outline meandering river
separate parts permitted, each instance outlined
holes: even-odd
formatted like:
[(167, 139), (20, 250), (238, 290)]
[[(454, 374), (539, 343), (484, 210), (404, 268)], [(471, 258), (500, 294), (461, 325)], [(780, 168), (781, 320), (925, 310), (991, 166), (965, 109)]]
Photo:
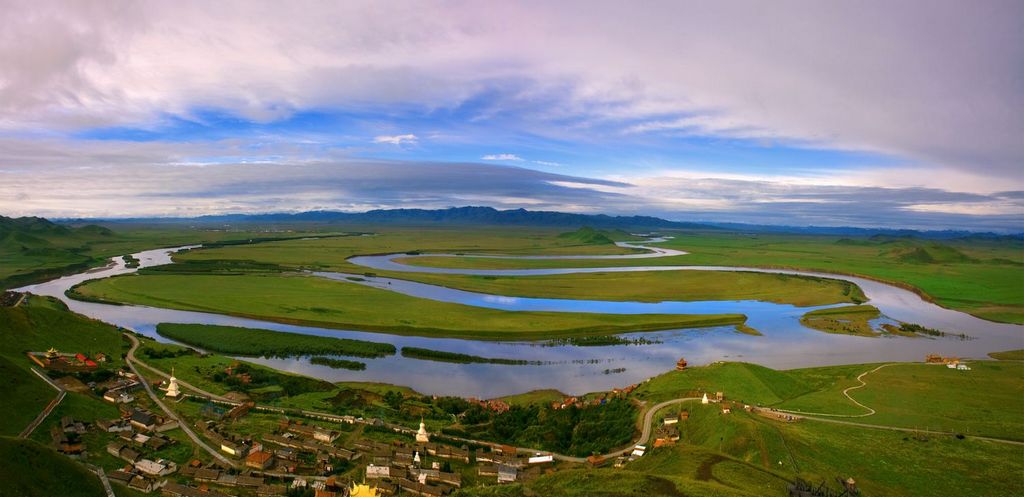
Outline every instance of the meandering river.
[[(805, 312), (816, 308), (753, 301), (635, 302), (526, 298), (481, 294), (392, 278), (360, 276), (364, 281), (352, 281), (349, 274), (320, 272), (310, 276), (342, 280), (433, 300), (513, 311), (593, 312), (622, 314), (645, 313), (712, 314), (741, 313), (748, 316), (748, 325), (760, 331), (764, 336), (743, 335), (730, 327), (723, 327), (626, 334), (625, 338), (644, 338), (651, 343), (594, 347), (418, 337), (296, 326), (216, 314), (127, 305), (118, 306), (67, 299), (63, 292), (80, 282), (135, 272), (117, 257), (106, 267), (18, 289), (63, 300), (73, 311), (166, 341), (155, 333), (156, 323), (167, 322), (229, 325), (393, 343), (396, 347), (411, 346), (483, 356), (540, 361), (540, 365), (455, 364), (404, 358), (399, 355), (369, 360), (365, 371), (351, 371), (310, 364), (308, 358), (245, 358), (253, 362), (332, 381), (372, 381), (406, 385), (426, 394), (472, 396), (488, 398), (546, 388), (577, 394), (626, 386), (672, 369), (681, 356), (694, 365), (724, 360), (740, 360), (777, 368), (789, 368), (854, 363), (921, 360), (929, 353), (981, 359), (989, 352), (1024, 347), (1024, 326), (994, 323), (927, 302), (911, 291), (863, 278), (804, 271), (734, 267), (684, 266), (650, 266), (501, 270), (482, 270), (413, 266), (395, 261), (400, 258), (437, 256), (542, 259), (637, 259), (686, 254), (677, 250), (620, 242), (620, 246), (648, 250), (637, 254), (588, 256), (460, 256), (445, 254), (358, 256), (349, 261), (371, 269), (408, 272), (505, 276), (521, 276), (599, 272), (650, 271), (747, 271), (833, 278), (856, 283), (884, 316), (879, 322), (898, 320), (970, 336), (969, 341), (956, 338), (859, 337), (829, 334), (805, 328), (798, 320)], [(143, 251), (134, 255), (143, 267), (172, 263), (171, 254), (191, 247)], [(665, 239), (655, 238), (644, 243), (657, 243)]]

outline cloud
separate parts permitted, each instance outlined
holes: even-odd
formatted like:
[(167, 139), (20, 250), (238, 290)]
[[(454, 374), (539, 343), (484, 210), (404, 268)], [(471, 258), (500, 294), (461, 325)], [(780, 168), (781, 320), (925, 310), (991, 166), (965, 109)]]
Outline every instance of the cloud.
[(0, 128), (19, 131), (87, 128), (102, 125), (158, 126), (167, 117), (193, 118), (196, 109), (221, 109), (247, 119), (267, 123), (310, 108), (373, 111), (386, 118), (399, 109), (432, 112), (478, 106), (471, 118), (479, 122), (503, 118), (521, 133), (572, 134), (580, 140), (599, 129), (654, 136), (700, 136), (774, 140), (811, 146), (881, 152), (917, 161), (1012, 178), (1024, 161), (1024, 96), (1019, 77), (1024, 56), (1023, 3), (1011, 0), (993, 0), (980, 7), (953, 0), (849, 3), (729, 1), (711, 4), (663, 1), (646, 2), (640, 7), (613, 2), (507, 3), (501, 6), (430, 1), (413, 6), (373, 2), (313, 3), (296, 10), (278, 2), (252, 2), (98, 3), (10, 0), (0, 14)]
[(480, 160), (493, 161), (505, 161), (522, 162), (524, 159), (515, 154), (504, 153), (502, 154), (490, 154), (482, 156)]
[(395, 145), (400, 145), (403, 143), (416, 143), (418, 140), (417, 136), (413, 134), (403, 134), (401, 135), (385, 135), (377, 136), (373, 139), (373, 143), (383, 143)]
[[(1024, 96), (1020, 76), (1024, 59), (1024, 4), (1011, 0), (990, 0), (981, 7), (954, 0), (850, 3), (732, 1), (709, 3), (650, 1), (640, 6), (584, 1), (484, 4), (437, 1), (403, 5), (366, 1), (305, 4), (300, 10), (273, 1), (83, 2), (7, 0), (0, 12), (0, 205), (4, 213), (110, 216), (388, 206), (443, 206), (470, 203), (661, 215), (676, 218), (765, 222), (1017, 229), (1021, 227), (1024, 151)], [(527, 157), (555, 157), (568, 163), (565, 176), (491, 165), (358, 160), (353, 157), (404, 153), (366, 142), (398, 146), (443, 143), (434, 157), (477, 156), (490, 150), (515, 150)], [(767, 163), (765, 151), (778, 145), (811, 150), (882, 153), (894, 167), (836, 166), (825, 153), (820, 163), (788, 167)], [(146, 144), (98, 137), (112, 127), (147, 136)], [(556, 165), (505, 153), (484, 155), (480, 160)], [(186, 138), (168, 131), (184, 121), (202, 131)], [(695, 142), (713, 152), (699, 158), (688, 152)], [(318, 113), (339, 119), (309, 123), (300, 119)], [(347, 145), (325, 142), (325, 137), (346, 134)]]
[(1018, 190), (972, 193), (945, 188), (883, 187), (830, 183), (829, 178), (798, 178), (777, 180), (753, 175), (716, 175), (712, 172), (622, 176), (603, 178), (551, 173), (507, 165), (418, 161), (365, 160), (339, 155), (329, 159), (313, 149), (307, 160), (283, 162), (269, 159), (252, 163), (198, 161), (194, 158), (218, 152), (229, 158), (248, 144), (230, 142), (171, 144), (159, 142), (102, 142), (68, 143), (61, 140), (0, 140), (0, 213), (7, 215), (39, 215), (55, 217), (189, 216), (223, 213), (291, 212), (307, 210), (358, 211), (377, 208), (441, 208), (456, 205), (489, 205), (498, 208), (522, 208), (593, 213), (655, 215), (676, 220), (776, 224), (1024, 231), (1024, 195)]

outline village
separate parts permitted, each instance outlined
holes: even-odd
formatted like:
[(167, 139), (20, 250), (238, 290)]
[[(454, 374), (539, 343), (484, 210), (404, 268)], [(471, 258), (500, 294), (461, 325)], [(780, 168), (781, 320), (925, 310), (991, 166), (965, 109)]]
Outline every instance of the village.
[[(65, 416), (51, 430), (53, 445), (62, 454), (91, 464), (100, 461), (105, 478), (137, 491), (173, 497), (274, 496), (349, 497), (395, 495), (445, 496), (467, 484), (501, 484), (528, 481), (553, 470), (557, 459), (551, 454), (480, 441), (469, 441), (428, 432), (422, 421), (416, 431), (378, 419), (323, 413), (287, 411), (246, 401), (216, 399), (185, 391), (172, 371), (168, 379), (155, 381), (150, 389), (145, 378), (126, 368), (99, 375), (106, 357), (62, 352), (52, 348), (45, 352), (29, 352), (28, 358), (52, 376), (61, 389), (93, 394), (119, 409), (120, 417), (84, 421)], [(569, 396), (553, 408), (568, 409), (603, 403), (607, 398), (586, 401)], [(473, 403), (499, 414), (510, 409), (505, 401), (469, 399)], [(597, 466), (606, 462), (602, 457), (590, 457), (585, 464)], [(616, 390), (612, 395), (624, 395), (637, 386)], [(104, 377), (98, 381), (83, 382), (78, 377)], [(196, 434), (208, 452), (186, 434)], [(173, 408), (174, 416), (162, 411), (163, 407)], [(88, 449), (102, 445), (102, 452)]]
[[(64, 416), (50, 428), (53, 446), (61, 453), (97, 468), (107, 481), (120, 483), (136, 491), (172, 497), (290, 496), (315, 497), (354, 497), (396, 495), (445, 496), (465, 486), (527, 482), (560, 468), (577, 466), (622, 468), (654, 449), (680, 443), (682, 426), (689, 420), (692, 408), (679, 404), (685, 400), (726, 417), (738, 409), (779, 422), (792, 423), (803, 419), (800, 414), (755, 406), (728, 399), (725, 392), (692, 391), (666, 408), (653, 407), (648, 417), (657, 415), (648, 438), (608, 455), (577, 458), (429, 432), (421, 419), (417, 430), (380, 419), (264, 406), (248, 399), (219, 397), (184, 388), (172, 370), (166, 378), (142, 378), (132, 361), (118, 369), (106, 367), (110, 359), (101, 353), (62, 352), (52, 348), (44, 352), (27, 352), (27, 356), (60, 389), (93, 395), (117, 407), (120, 417), (95, 419), (88, 422)], [(588, 397), (568, 396), (549, 404), (552, 410), (598, 407), (613, 399), (626, 397), (637, 388), (636, 384)], [(503, 400), (469, 398), (468, 402), (494, 413), (506, 413), (511, 406)], [(971, 369), (960, 359), (929, 355), (924, 362), (964, 371)], [(688, 369), (684, 358), (675, 365), (678, 372)]]

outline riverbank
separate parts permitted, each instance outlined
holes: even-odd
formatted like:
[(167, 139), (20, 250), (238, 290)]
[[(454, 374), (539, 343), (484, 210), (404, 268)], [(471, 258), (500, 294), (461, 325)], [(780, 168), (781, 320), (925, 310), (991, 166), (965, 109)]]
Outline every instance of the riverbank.
[(557, 338), (732, 325), (743, 324), (747, 318), (739, 314), (678, 315), (666, 314), (597, 314), (593, 313), (504, 311), (416, 298), (351, 282), (335, 281), (309, 276), (283, 276), (131, 275), (92, 281), (76, 288), (76, 294), (82, 294), (92, 301), (115, 302), (203, 312), (211, 312), (294, 325), (357, 330), (402, 335), (489, 340), (544, 340)]

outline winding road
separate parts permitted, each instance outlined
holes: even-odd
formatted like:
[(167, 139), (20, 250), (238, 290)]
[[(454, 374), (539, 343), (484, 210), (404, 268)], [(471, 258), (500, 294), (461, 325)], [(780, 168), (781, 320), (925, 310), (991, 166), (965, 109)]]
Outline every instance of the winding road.
[[(151, 399), (169, 418), (175, 420), (184, 433), (193, 441), (195, 445), (203, 449), (213, 457), (228, 467), (240, 467), (239, 463), (232, 461), (220, 454), (220, 452), (209, 445), (205, 442), (191, 429), (186, 421), (177, 415), (174, 411), (167, 407), (161, 399), (155, 393), (150, 384), (135, 366), (136, 363), (143, 364), (136, 359), (134, 353), (139, 345), (139, 341), (133, 336), (129, 334), (124, 334), (131, 340), (132, 345), (126, 357), (126, 363), (129, 367), (138, 377), (144, 388)], [(148, 370), (159, 371), (147, 365), (146, 365)]]
[(867, 384), (863, 379), (864, 376), (877, 371), (885, 367), (891, 366), (898, 363), (887, 363), (865, 372), (858, 375), (856, 379), (860, 384), (854, 386), (848, 387), (841, 392), (846, 398), (856, 405), (869, 411), (868, 413), (850, 415), (826, 413), (808, 412), (795, 410), (777, 409), (777, 411), (806, 416), (841, 417), (844, 418), (856, 418), (874, 415), (877, 412), (872, 408), (861, 403), (849, 395), (850, 391), (865, 387)]

